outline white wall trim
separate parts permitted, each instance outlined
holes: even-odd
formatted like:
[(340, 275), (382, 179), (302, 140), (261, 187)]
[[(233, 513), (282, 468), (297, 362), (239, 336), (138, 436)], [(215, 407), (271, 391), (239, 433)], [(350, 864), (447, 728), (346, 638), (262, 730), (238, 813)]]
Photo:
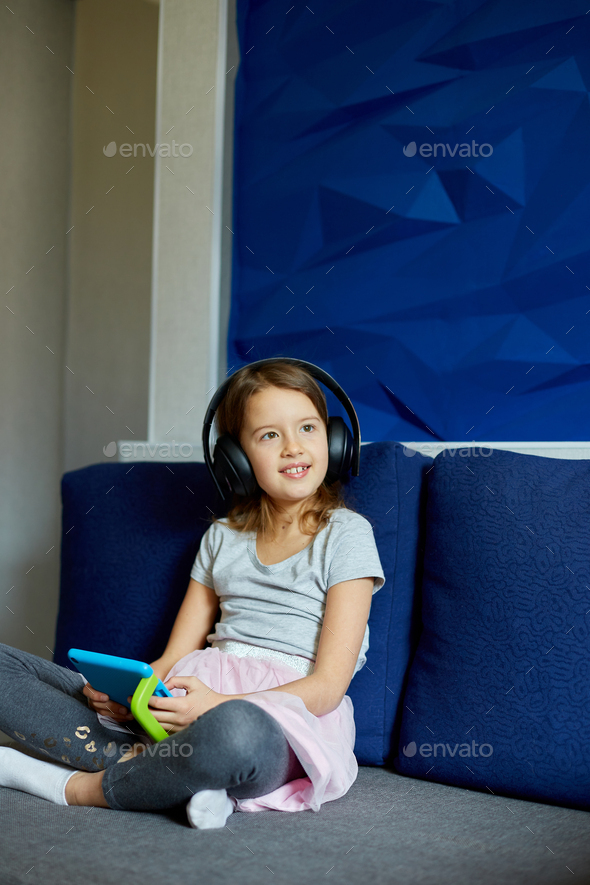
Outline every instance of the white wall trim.
[(452, 449), (458, 452), (468, 449), (484, 449), (486, 456), (489, 449), (502, 450), (545, 457), (565, 459), (590, 459), (590, 442), (584, 441), (507, 441), (457, 442), (442, 441), (438, 442), (410, 442), (401, 442), (408, 450), (418, 452), (429, 457), (436, 457), (441, 451)]
[[(156, 370), (158, 285), (158, 275), (160, 200), (160, 188), (161, 160), (157, 150), (154, 160), (154, 188), (153, 211), (152, 248), (151, 297), (149, 381), (148, 400), (148, 419), (147, 436), (149, 441), (155, 440), (156, 436), (155, 426), (156, 404)], [(159, 8), (157, 62), (156, 108), (155, 119), (155, 134), (154, 143), (158, 143), (161, 123), (163, 64), (163, 45), (165, 4), (167, 0), (161, 0)]]
[(226, 87), (228, 0), (219, 0), (218, 19), (218, 39), (216, 77), (214, 148), (215, 152), (213, 186), (213, 206), (214, 220), (212, 228), (210, 299), (209, 393), (217, 389), (220, 383), (219, 376), (219, 360), (220, 346), (221, 264), (223, 208), (224, 160), (224, 142)]

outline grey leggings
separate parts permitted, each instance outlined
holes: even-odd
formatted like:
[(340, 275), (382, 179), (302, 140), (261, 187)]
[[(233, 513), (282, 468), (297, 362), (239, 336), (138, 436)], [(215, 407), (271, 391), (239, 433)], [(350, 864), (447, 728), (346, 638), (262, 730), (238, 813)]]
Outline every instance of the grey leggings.
[(82, 692), (83, 682), (80, 674), (35, 655), (0, 643), (0, 730), (44, 755), (78, 769), (95, 772), (106, 769), (102, 784), (105, 799), (111, 808), (121, 810), (162, 810), (185, 804), (195, 792), (205, 789), (226, 789), (229, 795), (239, 799), (263, 796), (290, 781), (306, 775), (276, 719), (255, 704), (241, 699), (226, 701), (197, 718), (185, 729), (147, 747), (142, 754), (123, 762), (118, 761), (144, 731), (134, 719), (119, 723), (130, 730), (128, 734), (103, 726)]

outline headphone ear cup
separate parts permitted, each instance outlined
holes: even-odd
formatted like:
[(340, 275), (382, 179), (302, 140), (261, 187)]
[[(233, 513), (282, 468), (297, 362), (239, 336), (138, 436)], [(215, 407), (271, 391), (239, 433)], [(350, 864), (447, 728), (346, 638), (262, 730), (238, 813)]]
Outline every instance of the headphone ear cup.
[(344, 478), (349, 471), (351, 466), (354, 446), (351, 432), (341, 416), (329, 416), (327, 432), (329, 460), (325, 481), (330, 484)]
[(259, 487), (249, 460), (241, 447), (231, 436), (224, 434), (217, 439), (213, 455), (213, 467), (215, 475), (222, 488), (226, 487), (237, 495), (246, 496), (254, 494)]

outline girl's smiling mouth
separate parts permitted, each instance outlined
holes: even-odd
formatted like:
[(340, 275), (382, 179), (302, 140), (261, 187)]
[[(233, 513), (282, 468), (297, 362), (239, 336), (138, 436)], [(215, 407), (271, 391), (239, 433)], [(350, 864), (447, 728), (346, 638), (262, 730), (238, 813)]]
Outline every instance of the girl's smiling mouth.
[(309, 465), (305, 468), (291, 468), (297, 472), (289, 472), (281, 471), (281, 475), (291, 479), (297, 480), (306, 476), (311, 468)]

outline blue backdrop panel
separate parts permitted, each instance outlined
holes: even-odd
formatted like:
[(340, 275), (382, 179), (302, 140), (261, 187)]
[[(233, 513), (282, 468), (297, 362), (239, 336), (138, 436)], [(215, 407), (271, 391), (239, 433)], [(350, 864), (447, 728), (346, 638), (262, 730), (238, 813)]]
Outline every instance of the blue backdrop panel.
[(273, 355), (297, 356), (320, 364), (341, 382), (357, 407), (365, 439), (581, 440), (587, 437), (586, 407), (590, 380), (590, 162), (590, 17), (585, 0), (466, 0), (455, 2), (420, 0), (310, 0), (310, 5), (283, 0), (237, 0), (241, 59), (236, 92), (233, 289), (228, 341), (228, 368)]

